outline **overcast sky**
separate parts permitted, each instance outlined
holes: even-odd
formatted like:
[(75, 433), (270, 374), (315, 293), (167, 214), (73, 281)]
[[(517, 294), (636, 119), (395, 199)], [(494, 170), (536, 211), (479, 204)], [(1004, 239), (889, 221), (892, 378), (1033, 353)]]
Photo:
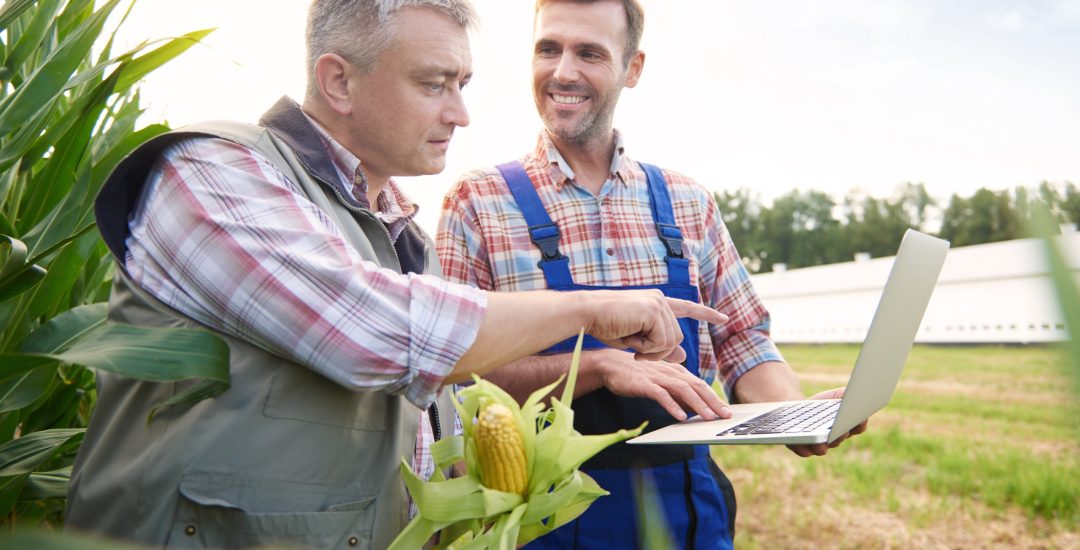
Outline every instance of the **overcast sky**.
[[(1047, 181), (1080, 183), (1080, 0), (644, 0), (647, 21), (642, 46), (647, 55), (643, 78), (636, 88), (624, 91), (614, 123), (625, 132), (630, 156), (683, 171), (713, 190), (749, 188), (767, 200), (796, 188), (822, 190), (838, 199), (853, 189), (885, 197), (901, 182), (925, 182), (931, 194), (944, 200), (952, 193), (968, 195), (980, 187), (1003, 189)], [(141, 89), (150, 117), (176, 126), (212, 117), (253, 121), (282, 94), (301, 101), (304, 87), (303, 38), (306, 0), (139, 0), (119, 39), (126, 45), (209, 27), (219, 28), (201, 45), (150, 76)], [(472, 38), (475, 77), (465, 93), (473, 124), (456, 132), (444, 174), (404, 180), (405, 190), (421, 205), (420, 224), (433, 231), (442, 196), (456, 177), (470, 169), (514, 159), (533, 146), (540, 127), (530, 93), (532, 2), (525, 0), (474, 0), (482, 26)]]

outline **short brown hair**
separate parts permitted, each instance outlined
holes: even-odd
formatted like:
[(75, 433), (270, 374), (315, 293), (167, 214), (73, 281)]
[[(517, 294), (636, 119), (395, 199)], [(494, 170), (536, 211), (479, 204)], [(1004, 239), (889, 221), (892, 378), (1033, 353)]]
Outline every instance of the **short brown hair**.
[(644, 27), (644, 11), (638, 0), (536, 0), (534, 19), (543, 5), (556, 1), (566, 1), (583, 4), (590, 4), (602, 1), (621, 1), (626, 16), (627, 28), (627, 35), (624, 47), (623, 61), (625, 66), (639, 49)]

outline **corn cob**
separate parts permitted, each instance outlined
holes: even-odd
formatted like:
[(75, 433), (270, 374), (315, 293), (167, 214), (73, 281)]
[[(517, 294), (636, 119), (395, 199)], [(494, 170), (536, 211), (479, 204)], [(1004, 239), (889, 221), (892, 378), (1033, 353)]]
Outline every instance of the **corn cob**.
[(527, 473), (523, 439), (511, 410), (505, 406), (497, 403), (492, 403), (481, 410), (476, 427), (476, 448), (480, 464), (483, 484), (488, 487), (500, 491), (524, 495), (527, 488)]

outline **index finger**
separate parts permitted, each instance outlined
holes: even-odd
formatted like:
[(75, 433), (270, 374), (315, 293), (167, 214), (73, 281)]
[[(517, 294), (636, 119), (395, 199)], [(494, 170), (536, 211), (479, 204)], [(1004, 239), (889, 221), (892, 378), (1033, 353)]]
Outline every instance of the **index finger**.
[(668, 304), (674, 316), (678, 318), (689, 317), (702, 321), (720, 325), (727, 323), (728, 316), (710, 307), (690, 301), (667, 297)]

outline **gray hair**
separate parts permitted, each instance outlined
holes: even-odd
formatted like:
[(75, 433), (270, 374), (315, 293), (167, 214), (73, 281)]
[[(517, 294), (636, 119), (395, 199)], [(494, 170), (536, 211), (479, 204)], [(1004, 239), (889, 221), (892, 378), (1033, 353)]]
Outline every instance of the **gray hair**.
[(309, 8), (306, 33), (308, 89), (310, 93), (315, 91), (314, 67), (317, 59), (324, 54), (332, 53), (340, 55), (363, 71), (371, 70), (379, 54), (392, 43), (394, 38), (393, 27), (388, 24), (400, 10), (411, 7), (425, 7), (438, 10), (466, 29), (473, 30), (477, 25), (477, 18), (474, 9), (468, 0), (313, 0)]

